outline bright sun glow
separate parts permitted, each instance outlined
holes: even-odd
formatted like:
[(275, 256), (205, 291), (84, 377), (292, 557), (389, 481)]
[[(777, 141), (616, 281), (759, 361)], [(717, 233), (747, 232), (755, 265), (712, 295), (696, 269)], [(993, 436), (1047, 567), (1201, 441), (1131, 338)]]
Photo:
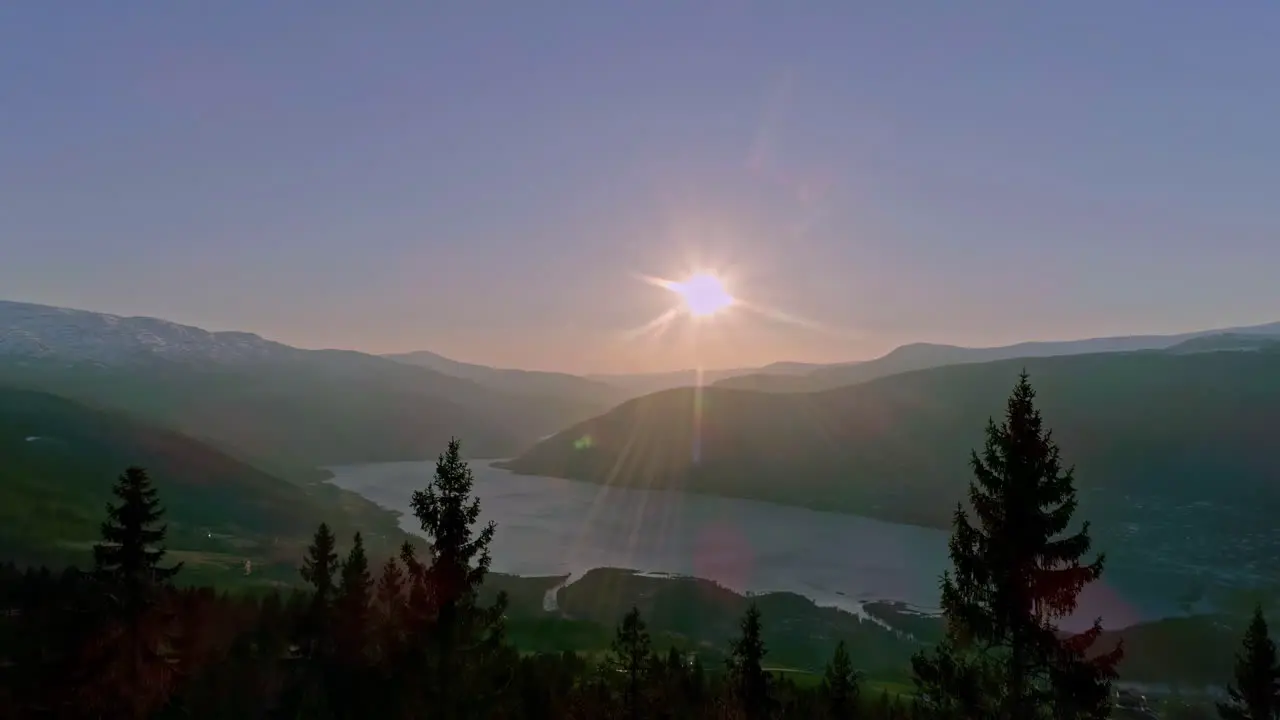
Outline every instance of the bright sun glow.
[(695, 318), (709, 317), (735, 304), (735, 298), (729, 294), (721, 280), (712, 274), (698, 273), (681, 282), (671, 282), (666, 287), (680, 296), (688, 313)]
[(657, 316), (637, 327), (623, 331), (625, 338), (656, 338), (663, 335), (676, 324), (680, 318), (687, 318), (697, 325), (708, 320), (717, 319), (731, 309), (735, 314), (742, 312), (763, 319), (825, 331), (821, 325), (797, 316), (732, 295), (726, 287), (726, 283), (721, 274), (707, 270), (694, 272), (681, 281), (671, 280), (649, 275), (637, 274), (636, 278), (678, 296), (678, 301)]
[(651, 275), (636, 274), (636, 278), (675, 295), (679, 300), (648, 322), (622, 332), (625, 338), (658, 338), (677, 325), (677, 319), (686, 318), (698, 325), (709, 320), (718, 320), (730, 310), (735, 314), (754, 315), (758, 318), (807, 328), (822, 332), (830, 332), (823, 325), (777, 309), (731, 295), (721, 274), (707, 270), (700, 270), (691, 274), (682, 281), (671, 281)]

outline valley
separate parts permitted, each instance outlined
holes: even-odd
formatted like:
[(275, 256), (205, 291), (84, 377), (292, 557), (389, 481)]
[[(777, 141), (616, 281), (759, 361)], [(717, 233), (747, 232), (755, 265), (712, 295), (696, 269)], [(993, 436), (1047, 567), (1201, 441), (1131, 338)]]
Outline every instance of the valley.
[[(389, 557), (405, 541), (427, 548), (408, 509), (408, 496), (429, 483), (434, 456), (451, 435), (463, 439), (472, 460), (483, 517), (498, 524), (486, 597), (508, 592), (510, 636), (525, 652), (605, 652), (616, 620), (633, 605), (641, 607), (659, 641), (718, 661), (749, 597), (763, 607), (777, 667), (800, 673), (820, 671), (835, 638), (846, 638), (870, 682), (901, 687), (911, 653), (938, 639), (937, 579), (945, 568), (949, 517), (968, 479), (964, 461), (1018, 370), (1031, 371), (1056, 438), (1076, 468), (1082, 510), (1109, 559), (1104, 583), (1087, 591), (1077, 621), (1103, 616), (1110, 640), (1132, 639), (1121, 678), (1147, 684), (1213, 685), (1228, 672), (1242, 617), (1257, 601), (1273, 607), (1280, 533), (1270, 520), (1280, 506), (1269, 427), (1280, 426), (1280, 348), (1250, 332), (1083, 342), (1068, 354), (982, 361), (981, 354), (904, 350), (876, 361), (829, 366), (780, 363), (757, 371), (725, 371), (706, 387), (681, 387), (685, 374), (585, 378), (459, 363), (428, 352), (392, 357), (290, 348), (246, 333), (214, 333), (157, 321), (0, 302), (0, 447), (4, 454), (1, 548), (7, 557), (55, 566), (85, 563), (110, 482), (128, 464), (148, 467), (167, 502), (171, 556), (186, 563), (183, 582), (254, 592), (299, 586), (298, 563), (316, 523), (327, 520), (343, 543), (360, 529), (374, 560)], [(833, 374), (863, 373), (866, 380), (813, 392)], [(892, 372), (902, 358), (924, 368)], [(1176, 650), (1189, 642), (1204, 650), (1193, 655)]]
[[(943, 531), (767, 503), (668, 491), (602, 487), (554, 478), (513, 475), (494, 464), (476, 460), (472, 467), (485, 521), (498, 524), (492, 549), (497, 588), (511, 593), (515, 637), (540, 650), (604, 651), (612, 623), (633, 605), (640, 606), (652, 629), (678, 645), (713, 653), (733, 631), (733, 622), (751, 596), (774, 623), (767, 637), (783, 665), (812, 672), (821, 671), (832, 638), (847, 638), (858, 666), (879, 682), (902, 682), (910, 654), (942, 636), (936, 607), (937, 579), (948, 564)], [(1231, 667), (1242, 618), (1258, 600), (1272, 606), (1278, 598), (1274, 584), (1245, 573), (1217, 579), (1206, 571), (1213, 559), (1204, 556), (1204, 567), (1184, 561), (1155, 544), (1136, 554), (1130, 544), (1101, 545), (1110, 558), (1104, 583), (1086, 589), (1076, 621), (1062, 624), (1076, 629), (1100, 615), (1110, 642), (1130, 638), (1121, 678), (1129, 682), (1192, 688), (1213, 685)], [(333, 468), (333, 482), (402, 515), (406, 532), (418, 532), (408, 511), (408, 497), (433, 470), (428, 462)], [(1166, 530), (1170, 538), (1193, 529), (1176, 522)], [(1202, 652), (1184, 652), (1190, 642)], [(1224, 560), (1217, 568), (1237, 567)]]
[[(714, 387), (672, 390), (626, 402), (608, 413), (565, 430), (500, 466), (518, 473), (565, 477), (617, 487), (666, 488), (838, 511), (941, 529), (946, 528), (969, 478), (965, 460), (980, 443), (987, 418), (1001, 416), (1000, 389), (1025, 366), (1035, 380), (1046, 417), (1074, 470), (1083, 514), (1093, 520), (1101, 544), (1135, 549), (1138, 564), (1178, 564), (1210, 576), (1240, 574), (1274, 578), (1280, 542), (1271, 519), (1280, 508), (1280, 471), (1275, 464), (1272, 428), (1280, 426), (1280, 351), (1265, 350), (1186, 353), (1149, 351), (1022, 359), (949, 366), (900, 374), (819, 393), (765, 393)], [(1227, 568), (1218, 560), (1224, 551), (1236, 562)]]
[[(569, 585), (598, 568), (620, 568), (659, 575), (690, 576), (713, 581), (737, 593), (789, 592), (809, 598), (812, 602), (866, 617), (863, 607), (868, 602), (897, 602), (926, 612), (937, 612), (936, 580), (948, 566), (946, 531), (773, 503), (675, 491), (602, 486), (578, 481), (511, 474), (494, 461), (472, 461), (476, 495), (482, 506), (481, 522), (494, 521), (499, 529), (492, 546), (494, 571), (515, 575), (569, 577)], [(1167, 528), (1155, 526), (1124, 543), (1104, 546), (1110, 558), (1105, 586), (1086, 591), (1078, 617), (1087, 622), (1100, 615), (1111, 628), (1198, 611), (1218, 609), (1235, 591), (1264, 583), (1239, 566), (1237, 576), (1215, 576), (1209, 558), (1185, 557), (1168, 543), (1188, 529), (1177, 523)], [(333, 467), (331, 483), (400, 514), (405, 532), (419, 533), (409, 507), (411, 493), (425, 485), (433, 470), (432, 462)]]
[[(361, 528), (387, 539), (377, 549), (387, 553), (401, 541), (394, 513), (322, 481), (326, 474), (318, 470), (286, 477), (271, 474), (190, 437), (115, 411), (96, 409), (47, 393), (0, 388), (0, 523), (0, 550), (7, 559), (56, 567), (85, 564), (99, 532), (102, 509), (111, 498), (110, 485), (127, 466), (145, 467), (166, 499), (170, 548), (190, 561), (191, 582), (208, 581), (223, 585), (296, 582), (296, 563), (317, 523), (328, 520), (338, 531), (348, 535)], [(250, 577), (243, 572), (246, 559), (256, 568)]]

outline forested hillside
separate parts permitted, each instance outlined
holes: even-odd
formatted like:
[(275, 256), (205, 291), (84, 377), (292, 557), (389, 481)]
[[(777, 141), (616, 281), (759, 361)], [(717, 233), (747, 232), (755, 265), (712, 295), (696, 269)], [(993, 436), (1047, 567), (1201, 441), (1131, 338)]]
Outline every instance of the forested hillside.
[(1055, 438), (1080, 467), (1082, 503), (1109, 523), (1134, 512), (1151, 494), (1170, 501), (1205, 501), (1218, 507), (1255, 510), (1254, 519), (1271, 518), (1280, 506), (1280, 467), (1276, 463), (1272, 428), (1280, 427), (1280, 352), (1228, 352), (1172, 354), (1140, 352), (1037, 358), (951, 366), (901, 374), (820, 393), (772, 394), (710, 387), (672, 390), (639, 398), (556, 435), (502, 466), (516, 472), (563, 477), (630, 487), (665, 487), (850, 512), (937, 527), (948, 527), (955, 503), (964, 499), (965, 460), (988, 417), (999, 412), (1000, 388), (1023, 367), (1036, 376), (1043, 406), (1055, 421)]
[[(132, 466), (118, 477), (88, 572), (5, 568), (0, 576), (0, 708), (3, 717), (202, 718), (238, 717), (553, 718), (911, 718), (1020, 720), (1155, 716), (1145, 700), (1113, 692), (1128, 649), (1096, 626), (1081, 633), (1064, 633), (1055, 625), (1082, 589), (1105, 574), (1105, 548), (1094, 549), (1088, 526), (1075, 517), (1075, 477), (1051, 438), (1024, 375), (974, 457), (969, 488), (975, 510), (957, 513), (952, 526), (951, 571), (941, 581), (945, 630), (930, 637), (917, 626), (909, 658), (882, 632), (878, 641), (834, 613), (827, 629), (769, 628), (773, 617), (787, 617), (786, 598), (747, 600), (691, 586), (666, 599), (654, 598), (620, 613), (608, 649), (590, 654), (566, 651), (520, 652), (512, 639), (530, 637), (528, 619), (504, 589), (488, 587), (489, 545), (499, 528), (479, 525), (470, 471), (454, 441), (440, 458), (433, 479), (413, 497), (414, 514), (430, 544), (428, 553), (407, 542), (393, 558), (371, 553), (358, 532), (348, 540), (321, 523), (297, 569), (307, 591), (231, 596), (172, 584), (188, 569), (167, 552), (169, 509), (145, 470)], [(1224, 709), (1269, 718), (1280, 706), (1275, 684), (1280, 672), (1261, 608), (1248, 626), (1236, 668), (1218, 680), (1232, 690)], [(797, 641), (829, 645), (831, 656), (821, 674), (805, 675), (786, 665)], [(703, 630), (680, 619), (697, 600), (721, 607), (714, 641), (688, 642)], [(867, 652), (886, 661), (911, 664), (904, 683), (890, 684), (867, 677)], [(605, 592), (581, 598), (561, 592), (561, 601), (582, 615), (610, 611)], [(1208, 703), (1159, 702), (1167, 717), (1208, 718)], [(650, 621), (667, 628), (651, 633)]]
[(192, 563), (188, 573), (200, 575), (202, 563), (238, 571), (245, 559), (260, 562), (259, 575), (268, 574), (271, 564), (293, 565), (306, 538), (321, 519), (328, 519), (346, 533), (360, 527), (397, 543), (402, 539), (393, 515), (356, 496), (328, 485), (281, 479), (231, 457), (199, 441), (114, 412), (95, 410), (49, 394), (0, 388), (0, 550), (6, 558), (36, 559), (57, 565), (83, 562), (96, 538), (113, 479), (126, 465), (139, 464), (148, 467), (169, 508), (170, 547), (200, 558)]

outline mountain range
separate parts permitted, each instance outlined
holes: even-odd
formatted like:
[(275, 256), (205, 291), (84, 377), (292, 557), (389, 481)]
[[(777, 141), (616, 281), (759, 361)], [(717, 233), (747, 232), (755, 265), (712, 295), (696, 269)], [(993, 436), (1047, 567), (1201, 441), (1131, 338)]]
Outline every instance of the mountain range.
[(470, 380), (487, 387), (514, 394), (558, 401), (569, 400), (581, 403), (585, 406), (599, 406), (605, 409), (632, 396), (631, 390), (622, 383), (612, 383), (597, 379), (564, 373), (501, 368), (457, 361), (429, 351), (417, 351), (407, 353), (383, 355), (383, 357), (406, 364), (422, 367), (454, 377)]
[[(3, 474), (10, 527), (0, 544), (19, 546), (65, 524), (67, 538), (88, 537), (112, 475), (132, 463), (154, 467), (173, 504), (175, 528), (190, 541), (204, 531), (260, 544), (269, 527), (291, 535), (322, 516), (346, 526), (378, 527), (385, 538), (400, 537), (390, 516), (322, 481), (328, 465), (433, 458), (457, 435), (469, 457), (509, 457), (502, 465), (518, 473), (557, 476), (619, 486), (671, 488), (804, 506), (945, 528), (968, 480), (968, 457), (1024, 367), (1068, 461), (1077, 465), (1082, 509), (1112, 541), (1139, 526), (1144, 545), (1210, 571), (1227, 563), (1257, 571), (1280, 553), (1273, 520), (1280, 507), (1275, 428), (1280, 427), (1280, 323), (1169, 336), (1141, 336), (980, 348), (920, 344), (905, 346), (872, 361), (828, 365), (781, 363), (753, 369), (585, 377), (475, 365), (424, 352), (385, 357), (344, 350), (304, 350), (241, 332), (213, 332), (151, 318), (135, 318), (0, 301), (0, 446), (13, 461)], [(1217, 534), (1248, 542), (1213, 542)]]
[(1262, 325), (1168, 335), (1123, 336), (1065, 341), (1031, 342), (988, 348), (974, 348), (925, 343), (916, 343), (902, 346), (881, 357), (868, 361), (819, 366), (796, 373), (763, 372), (738, 374), (715, 382), (718, 386), (773, 392), (806, 392), (832, 389), (898, 373), (964, 363), (978, 363), (1017, 358), (1028, 358), (1167, 349), (1177, 346), (1220, 349), (1224, 337), (1235, 339), (1244, 349), (1280, 337), (1280, 322)]
[(426, 459), (457, 434), (470, 457), (511, 457), (571, 425), (608, 412), (618, 404), (654, 392), (698, 385), (777, 392), (829, 390), (911, 370), (1012, 358), (1155, 349), (1194, 351), (1254, 348), (1280, 335), (1280, 324), (1162, 336), (1141, 336), (1022, 344), (992, 349), (923, 344), (907, 345), (874, 360), (826, 365), (780, 362), (760, 368), (589, 376), (499, 368), (460, 362), (426, 351), (382, 357), (348, 350), (305, 350), (243, 332), (212, 332), (155, 318), (129, 317), (0, 300), (0, 385), (55, 393), (94, 406), (125, 412), (205, 441), (233, 455), (281, 474), (304, 473), (317, 466), (364, 462)]
[(364, 353), (341, 350), (303, 350), (240, 332), (212, 332), (152, 318), (133, 318), (13, 302), (0, 302), (0, 385), (52, 392), (95, 406), (127, 412), (209, 442), (241, 458), (279, 468), (310, 468), (329, 464), (422, 459), (435, 455), (454, 434), (464, 438), (471, 457), (506, 457), (555, 430), (609, 408), (613, 400), (584, 394), (520, 392)]
[(647, 373), (621, 374), (594, 374), (587, 377), (625, 390), (629, 398), (674, 388), (713, 384), (746, 375), (777, 376), (801, 375), (825, 365), (818, 364), (787, 362), (775, 362), (759, 368), (739, 368), (699, 370), (693, 369)]

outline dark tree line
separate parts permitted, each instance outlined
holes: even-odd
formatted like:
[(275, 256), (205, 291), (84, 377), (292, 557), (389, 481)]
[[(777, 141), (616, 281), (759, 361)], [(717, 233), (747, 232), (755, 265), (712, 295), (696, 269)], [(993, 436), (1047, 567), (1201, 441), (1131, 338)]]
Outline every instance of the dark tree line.
[[(1070, 531), (1076, 503), (1072, 476), (1034, 406), (1034, 393), (1024, 373), (1010, 398), (1003, 423), (990, 422), (984, 451), (973, 456), (968, 508), (957, 507), (950, 549), (953, 569), (942, 578), (942, 606), (949, 630), (945, 642), (912, 661), (917, 691), (908, 697), (865, 692), (844, 641), (837, 644), (819, 683), (803, 687), (769, 667), (758, 608), (749, 607), (723, 666), (704, 667), (697, 655), (656, 647), (637, 608), (620, 620), (613, 644), (603, 659), (576, 654), (521, 654), (504, 636), (505, 595), (488, 605), (480, 601), (495, 526), (480, 524), (472, 477), (455, 440), (439, 458), (431, 484), (413, 496), (413, 510), (431, 544), (424, 557), (408, 542), (373, 568), (358, 532), (344, 553), (327, 525), (320, 525), (299, 569), (307, 590), (231, 595), (208, 588), (177, 588), (172, 584), (182, 565), (165, 565), (163, 509), (145, 471), (131, 467), (117, 481), (90, 571), (0, 568), (0, 718), (291, 718), (464, 719), (639, 718), (996, 719), (1004, 720), (1106, 718), (1111, 710), (1111, 684), (1122, 649), (1094, 649), (1101, 623), (1076, 636), (1059, 633), (1056, 622), (1074, 611), (1081, 588), (1101, 576), (1104, 557), (1090, 558), (1088, 524)], [(1221, 717), (1242, 720), (1280, 717), (1280, 669), (1260, 609), (1246, 636), (1229, 702), (1220, 705)]]

